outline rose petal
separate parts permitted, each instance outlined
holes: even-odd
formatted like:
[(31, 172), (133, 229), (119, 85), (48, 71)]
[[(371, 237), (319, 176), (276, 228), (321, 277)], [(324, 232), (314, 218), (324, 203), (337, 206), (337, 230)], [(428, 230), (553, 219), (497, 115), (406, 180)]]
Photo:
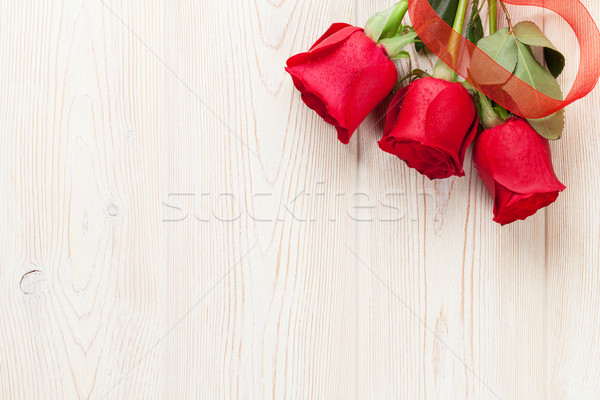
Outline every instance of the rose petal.
[(443, 179), (454, 175), (465, 176), (462, 166), (466, 149), (473, 140), (477, 130), (478, 122), (477, 111), (471, 96), (461, 85), (434, 78), (422, 78), (412, 82), (409, 86), (394, 97), (388, 111), (384, 136), (379, 143), (380, 148), (385, 151), (394, 154), (406, 162), (408, 166), (417, 170), (431, 179)]
[(417, 141), (405, 140), (399, 140), (393, 137), (389, 136), (379, 141), (379, 146), (382, 150), (395, 155), (401, 159), (411, 168), (413, 168), (430, 179), (444, 179), (457, 174), (458, 169), (454, 162), (453, 158), (442, 150), (429, 146), (423, 144)]
[(303, 101), (329, 123), (337, 129), (339, 140), (347, 145), (352, 134), (366, 117), (392, 90), (397, 80), (397, 70), (395, 64), (385, 55), (385, 51), (365, 35), (362, 28), (339, 24), (333, 27), (307, 52), (290, 58), (286, 71), (292, 76), (295, 86), (302, 94)]
[(473, 99), (466, 89), (458, 83), (454, 83), (443, 90), (435, 97), (428, 107), (425, 126), (427, 143), (442, 149), (454, 159), (454, 163), (458, 168), (457, 173), (463, 176), (464, 172), (462, 166), (466, 149), (474, 139), (475, 120), (477, 116), (477, 111)]
[(473, 157), (479, 175), (494, 199), (494, 221), (504, 225), (519, 220), (525, 219), (555, 201), (560, 193), (566, 188), (558, 179), (554, 173), (548, 141), (537, 134), (524, 119), (509, 119), (505, 124), (485, 131), (477, 138), (474, 148)]
[[(344, 29), (349, 28), (355, 28), (352, 30), (361, 30), (362, 28), (352, 26), (352, 25), (344, 23), (333, 23), (328, 29), (312, 46), (309, 51), (314, 49), (326, 39), (332, 36), (338, 32)], [(345, 33), (345, 36), (347, 37), (352, 33)]]
[(362, 122), (375, 107), (382, 102), (389, 93), (391, 93), (398, 79), (397, 69), (394, 63), (387, 57), (383, 51), (377, 51), (373, 52), (373, 59), (369, 67), (364, 70), (354, 81), (348, 94), (346, 108), (346, 126), (349, 132), (355, 131)]
[(496, 197), (494, 207), (494, 221), (502, 225), (506, 225), (519, 220), (524, 220), (533, 215), (541, 209), (546, 207), (555, 202), (559, 195), (559, 191), (545, 193), (523, 194), (517, 194), (503, 187), (502, 185), (496, 184)]
[(480, 135), (474, 156), (477, 160), (478, 167), (492, 176), (494, 180), (511, 191), (524, 194), (541, 193), (564, 190), (565, 186), (559, 181), (554, 172), (548, 140), (543, 138), (532, 129), (525, 119), (517, 118), (509, 120), (501, 126), (485, 131)]
[(389, 135), (389, 134), (395, 127), (398, 120), (398, 116), (407, 92), (410, 86), (407, 86), (400, 89), (393, 98), (388, 109), (386, 116), (386, 121), (384, 131), (384, 137)]
[(361, 27), (356, 27), (346, 24), (333, 24), (323, 36), (313, 45), (309, 51), (301, 53), (291, 57), (287, 61), (287, 67), (295, 67), (317, 57), (322, 57), (341, 45), (353, 34), (359, 31), (361, 32), (365, 31)]

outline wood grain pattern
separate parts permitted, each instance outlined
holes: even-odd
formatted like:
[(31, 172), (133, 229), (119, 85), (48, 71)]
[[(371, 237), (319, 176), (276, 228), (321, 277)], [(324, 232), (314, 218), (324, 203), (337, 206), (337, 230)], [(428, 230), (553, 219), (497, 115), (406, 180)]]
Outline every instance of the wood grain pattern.
[[(1, 12), (3, 28), (0, 51), (2, 55), (2, 193), (3, 205), (1, 281), (2, 288), (0, 394), (1, 399), (76, 398), (100, 398), (155, 343), (165, 310), (162, 306), (166, 294), (160, 283), (165, 272), (159, 263), (158, 240), (159, 221), (153, 216), (158, 208), (158, 168), (156, 157), (161, 118), (160, 109), (162, 67), (106, 11), (101, 2), (73, 1), (37, 3), (3, 2)], [(141, 362), (138, 371), (115, 388), (114, 395), (123, 398), (134, 392), (145, 398), (157, 392), (163, 369), (160, 350)], [(160, 48), (160, 13), (136, 14), (134, 4), (114, 3), (121, 16)]]
[[(356, 369), (347, 366), (356, 364), (354, 296), (355, 272), (348, 268), (353, 258), (342, 245), (354, 239), (354, 225), (331, 203), (332, 196), (316, 196), (320, 193), (352, 193), (356, 174), (355, 157), (342, 158), (346, 153), (325, 125), (301, 103), (282, 67), (292, 52), (310, 45), (315, 39), (315, 33), (326, 29), (330, 21), (351, 19), (351, 6), (347, 1), (283, 3), (224, 1), (217, 8), (212, 0), (198, 3), (174, 3), (169, 9), (170, 30), (179, 48), (169, 53), (168, 62), (191, 89), (173, 83), (169, 97), (169, 132), (165, 137), (167, 174), (162, 193), (191, 193), (196, 201), (196, 212), (209, 214), (198, 219), (190, 218), (167, 226), (165, 263), (171, 272), (171, 316), (175, 321), (204, 292), (249, 251), (248, 255), (171, 335), (172, 371), (168, 385), (175, 398), (268, 398), (353, 397)], [(214, 217), (215, 211), (231, 215), (230, 221), (222, 221)], [(212, 24), (198, 22), (208, 20), (221, 22)], [(224, 195), (234, 204), (225, 204)]]
[[(335, 20), (362, 25), (373, 12), (391, 6), (388, 0), (237, 0), (182, 2), (99, 0), (51, 0), (44, 2), (0, 2), (0, 212), (0, 399), (539, 399), (600, 399), (600, 220), (597, 182), (600, 178), (598, 92), (568, 108), (565, 138), (552, 146), (557, 174), (569, 187), (556, 204), (527, 221), (501, 228), (492, 222), (492, 202), (467, 155), (465, 178), (431, 182), (377, 148), (386, 103), (369, 117), (347, 147), (338, 143), (334, 130), (304, 106), (282, 67), (289, 56), (307, 49)], [(560, 81), (565, 90), (573, 83), (578, 55), (567, 25), (556, 16), (537, 9), (510, 7), (514, 20), (529, 18), (544, 26), (551, 40), (572, 60)], [(596, 21), (600, 21), (600, 4), (583, 0)], [(418, 67), (432, 70), (433, 57), (417, 56)]]
[[(589, 399), (600, 398), (600, 320), (598, 311), (600, 304), (600, 214), (596, 203), (600, 195), (600, 190), (595, 183), (600, 177), (600, 159), (594, 150), (599, 148), (600, 140), (596, 133), (600, 128), (600, 121), (597, 114), (600, 102), (600, 91), (596, 88), (588, 98), (567, 108), (567, 124), (565, 138), (552, 147), (555, 164), (568, 188), (556, 206), (547, 211), (546, 261), (547, 325), (548, 360), (547, 369), (548, 389), (556, 398), (573, 399)], [(555, 15), (549, 14), (545, 19), (545, 27), (551, 39), (562, 49), (571, 49), (572, 57), (578, 59), (578, 49), (572, 47), (576, 37), (567, 29), (568, 25)], [(562, 86), (569, 89), (578, 71), (574, 68), (569, 68), (561, 78)], [(596, 22), (600, 21), (600, 3), (586, 0), (586, 5)], [(560, 34), (564, 30), (569, 34)]]

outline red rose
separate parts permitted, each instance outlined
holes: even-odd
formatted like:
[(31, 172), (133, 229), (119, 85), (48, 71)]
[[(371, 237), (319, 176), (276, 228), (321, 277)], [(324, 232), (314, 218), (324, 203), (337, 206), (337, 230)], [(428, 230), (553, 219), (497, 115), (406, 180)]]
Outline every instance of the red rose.
[(534, 214), (540, 209), (549, 205), (556, 200), (560, 192), (567, 188), (557, 179), (552, 165), (550, 147), (547, 139), (542, 138), (526, 121), (520, 118), (514, 118), (495, 128), (484, 131), (475, 142), (473, 155), (475, 164), (479, 174), (494, 199), (494, 221), (504, 225), (518, 220), (522, 220)]
[(477, 132), (479, 120), (474, 100), (467, 90), (460, 84), (430, 77), (415, 80), (395, 96), (389, 108), (383, 137), (379, 142), (379, 146), (382, 150), (395, 155), (406, 162), (409, 167), (414, 168), (431, 179), (442, 179), (455, 175), (464, 176), (463, 163), (466, 150), (473, 140)]
[(345, 24), (339, 23), (332, 25), (329, 29), (311, 48), (308, 52), (295, 55), (288, 60), (286, 71), (292, 76), (295, 86), (302, 94), (302, 99), (308, 107), (314, 110), (327, 122), (336, 127), (339, 141), (347, 145), (352, 134), (367, 116), (393, 89), (398, 79), (396, 66), (387, 56), (385, 50), (365, 35), (363, 29)]

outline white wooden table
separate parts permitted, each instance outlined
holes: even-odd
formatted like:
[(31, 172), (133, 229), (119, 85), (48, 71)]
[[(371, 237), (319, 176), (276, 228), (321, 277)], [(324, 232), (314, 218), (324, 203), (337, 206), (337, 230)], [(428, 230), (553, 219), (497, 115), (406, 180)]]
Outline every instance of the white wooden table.
[[(465, 178), (430, 182), (377, 148), (385, 106), (376, 110), (346, 147), (337, 142), (335, 132), (303, 105), (283, 67), (288, 56), (307, 49), (333, 21), (363, 24), (374, 11), (391, 6), (390, 0), (221, 0), (180, 1), (104, 0), (4, 0), (0, 4), (0, 397), (4, 399), (527, 399), (600, 399), (600, 155), (600, 91), (568, 108), (565, 139), (552, 145), (557, 174), (569, 188), (551, 208), (526, 221), (503, 228), (492, 222), (492, 203), (467, 155)], [(578, 49), (566, 24), (551, 12), (514, 9), (513, 19), (534, 18), (571, 61), (560, 83), (568, 90), (577, 69)], [(600, 23), (600, 6), (596, 0), (583, 1)], [(420, 67), (431, 68), (422, 58)]]

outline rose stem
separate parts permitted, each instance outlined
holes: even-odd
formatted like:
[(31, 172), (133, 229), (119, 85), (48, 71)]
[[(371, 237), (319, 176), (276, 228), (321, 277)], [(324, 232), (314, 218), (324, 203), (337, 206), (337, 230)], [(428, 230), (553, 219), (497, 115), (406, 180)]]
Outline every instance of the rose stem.
[[(485, 129), (491, 129), (505, 122), (493, 108), (492, 101), (482, 93), (478, 91), (478, 95), (482, 111), (481, 120)], [(497, 30), (497, 4), (498, 0), (488, 0), (489, 24), (490, 35), (494, 34)], [(512, 32), (512, 22), (505, 6), (502, 0), (499, 0), (506, 15), (509, 26)]]
[(456, 31), (460, 34), (462, 34), (466, 12), (468, 4), (468, 0), (460, 0), (459, 4), (457, 8), (457, 13), (455, 17), (453, 28)]
[[(457, 8), (457, 13), (454, 20), (453, 29), (459, 34), (457, 35), (462, 35), (463, 28), (468, 4), (468, 0), (460, 0), (459, 4)], [(458, 44), (460, 37), (453, 34), (451, 39), (452, 41), (450, 47), (453, 51), (454, 70), (455, 70), (453, 79), (455, 83), (456, 82), (458, 75), (456, 71), (458, 60)]]
[(489, 25), (490, 35), (494, 34), (497, 30), (497, 0), (488, 0), (489, 16)]
[(513, 27), (514, 29), (512, 22), (510, 14), (505, 4), (502, 0), (498, 0), (500, 1), (500, 4), (505, 14), (506, 19), (511, 33), (514, 32)]

